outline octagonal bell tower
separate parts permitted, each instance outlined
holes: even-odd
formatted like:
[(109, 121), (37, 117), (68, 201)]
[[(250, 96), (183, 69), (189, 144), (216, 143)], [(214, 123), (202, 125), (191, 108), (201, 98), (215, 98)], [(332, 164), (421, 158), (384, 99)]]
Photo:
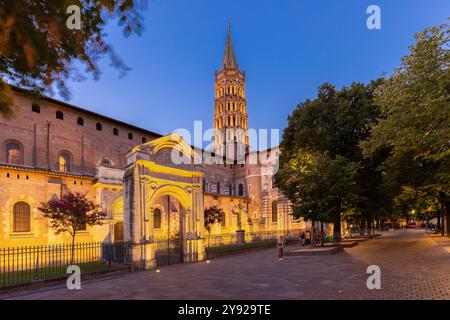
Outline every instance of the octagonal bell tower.
[(228, 32), (227, 36), (224, 56), (221, 70), (215, 72), (215, 109), (213, 127), (215, 129), (214, 138), (213, 151), (218, 154), (227, 156), (227, 158), (236, 159), (240, 159), (244, 157), (245, 153), (248, 149), (248, 127), (247, 108), (245, 94), (245, 72), (239, 70), (232, 44), (230, 29), (230, 25), (228, 22)]

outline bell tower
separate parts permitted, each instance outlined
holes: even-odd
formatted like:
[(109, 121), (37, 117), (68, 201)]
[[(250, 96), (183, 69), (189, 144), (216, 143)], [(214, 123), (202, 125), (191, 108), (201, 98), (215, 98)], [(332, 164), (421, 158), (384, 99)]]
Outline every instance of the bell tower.
[(213, 151), (218, 154), (227, 156), (228, 158), (237, 159), (244, 157), (245, 153), (248, 149), (248, 127), (247, 108), (245, 94), (245, 71), (239, 71), (232, 44), (230, 29), (230, 23), (228, 23), (228, 32), (227, 36), (224, 56), (221, 70), (215, 72), (215, 109), (213, 125), (214, 131), (214, 144)]

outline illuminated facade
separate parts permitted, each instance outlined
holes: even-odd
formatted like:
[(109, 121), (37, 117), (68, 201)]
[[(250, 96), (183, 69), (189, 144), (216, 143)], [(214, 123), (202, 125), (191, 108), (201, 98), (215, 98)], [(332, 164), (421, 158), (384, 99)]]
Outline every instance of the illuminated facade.
[[(210, 228), (213, 235), (234, 234), (239, 227), (249, 233), (278, 230), (298, 230), (306, 227), (305, 221), (292, 219), (289, 202), (273, 183), (273, 168), (277, 161), (279, 152), (276, 147), (266, 153), (248, 152), (248, 123), (245, 93), (245, 72), (239, 71), (228, 30), (225, 53), (221, 71), (215, 73), (215, 110), (213, 125), (216, 130), (213, 152), (226, 158), (228, 146), (242, 155), (243, 162), (174, 165), (171, 156), (174, 150), (192, 159), (199, 150), (195, 150), (176, 135), (163, 136), (48, 97), (38, 97), (19, 89), (14, 90), (14, 111), (11, 118), (0, 117), (0, 247), (9, 247), (63, 243), (71, 240), (67, 234), (55, 235), (44, 216), (36, 209), (40, 203), (59, 196), (66, 190), (85, 193), (109, 214), (103, 225), (88, 228), (77, 236), (78, 242), (131, 240), (136, 244), (135, 256), (154, 256), (155, 247), (150, 240), (178, 237), (183, 239), (183, 261), (197, 261), (203, 259), (205, 231), (203, 209), (216, 204), (226, 212), (222, 222)], [(238, 227), (238, 218), (235, 213), (237, 204), (245, 207)], [(250, 159), (262, 156), (265, 160), (256, 164)], [(155, 263), (150, 258), (146, 267), (152, 267)], [(146, 244), (138, 245), (144, 238)]]

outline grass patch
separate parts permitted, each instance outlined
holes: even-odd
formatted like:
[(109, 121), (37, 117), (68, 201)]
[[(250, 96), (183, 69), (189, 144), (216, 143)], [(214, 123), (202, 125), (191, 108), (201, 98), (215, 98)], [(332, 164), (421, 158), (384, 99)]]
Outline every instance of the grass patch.
[[(0, 287), (5, 287), (7, 286), (46, 280), (53, 279), (63, 278), (68, 276), (69, 274), (66, 273), (68, 265), (57, 265), (41, 268), (16, 271), (0, 273)], [(81, 263), (75, 264), (80, 267), (82, 276), (84, 274), (102, 271), (115, 268), (114, 266), (110, 267), (107, 262), (101, 261), (95, 261), (91, 262)]]

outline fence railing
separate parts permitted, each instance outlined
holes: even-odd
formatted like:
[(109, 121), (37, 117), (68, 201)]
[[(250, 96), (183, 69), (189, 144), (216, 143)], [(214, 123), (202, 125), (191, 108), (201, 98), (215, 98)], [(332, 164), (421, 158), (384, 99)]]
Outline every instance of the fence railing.
[(131, 263), (131, 255), (130, 244), (127, 242), (117, 242), (111, 243), (93, 242), (91, 243), (76, 243), (72, 251), (72, 244), (66, 244), (4, 248), (0, 248), (0, 288), (15, 285), (52, 279), (63, 278), (69, 276), (66, 272), (69, 265), (75, 265), (79, 266), (82, 274), (86, 274), (116, 269), (126, 267)]
[[(300, 234), (303, 230), (299, 229), (297, 230), (280, 230), (272, 231), (250, 232), (245, 232), (245, 241), (249, 243), (249, 242), (253, 242), (266, 241), (273, 240), (274, 241), (281, 237), (286, 240), (298, 240)], [(236, 233), (225, 234), (217, 235), (209, 235), (206, 232), (205, 237), (205, 243), (206, 247), (215, 247), (222, 246), (233, 245), (237, 244), (238, 239)]]

